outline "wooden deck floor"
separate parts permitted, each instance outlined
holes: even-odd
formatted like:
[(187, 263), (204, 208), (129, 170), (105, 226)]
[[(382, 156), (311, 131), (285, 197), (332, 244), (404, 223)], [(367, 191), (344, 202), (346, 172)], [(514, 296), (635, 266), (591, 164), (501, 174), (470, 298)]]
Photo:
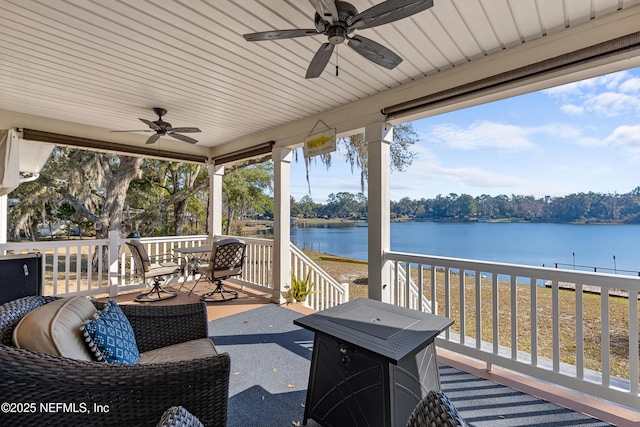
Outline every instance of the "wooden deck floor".
[[(472, 374), (513, 388), (520, 391), (573, 410), (584, 413), (601, 420), (620, 427), (640, 427), (640, 412), (624, 407), (617, 406), (602, 400), (588, 396), (514, 372), (494, 366), (492, 372), (487, 372), (483, 363), (443, 349), (438, 349), (438, 360), (442, 363)], [(254, 309), (271, 303), (270, 295), (249, 289), (241, 289), (233, 284), (225, 283), (225, 288), (237, 290), (240, 296), (236, 299), (224, 302), (207, 303), (208, 318), (211, 320)], [(197, 286), (192, 294), (188, 296), (188, 289), (179, 290), (176, 298), (159, 302), (147, 303), (134, 302), (134, 298), (140, 291), (118, 295), (114, 300), (120, 304), (182, 304), (199, 301), (199, 296), (213, 289), (210, 284), (202, 283)], [(285, 307), (304, 314), (312, 313), (312, 310), (299, 304), (289, 304)]]
[[(270, 299), (271, 295), (250, 289), (246, 288), (242, 289), (230, 283), (225, 282), (225, 288), (238, 291), (239, 295), (237, 299), (221, 302), (207, 302), (207, 309), (208, 319), (212, 320), (257, 308), (271, 303)], [(178, 297), (158, 302), (147, 302), (141, 303), (133, 300), (140, 292), (139, 290), (128, 293), (123, 293), (112, 299), (119, 304), (135, 304), (172, 305), (199, 302), (200, 295), (210, 291), (214, 288), (206, 282), (200, 282), (191, 294), (188, 293), (193, 283), (188, 283), (188, 287), (186, 286), (181, 289), (177, 286), (167, 288), (178, 291)], [(286, 307), (304, 314), (311, 314), (313, 310), (298, 304), (288, 304)]]

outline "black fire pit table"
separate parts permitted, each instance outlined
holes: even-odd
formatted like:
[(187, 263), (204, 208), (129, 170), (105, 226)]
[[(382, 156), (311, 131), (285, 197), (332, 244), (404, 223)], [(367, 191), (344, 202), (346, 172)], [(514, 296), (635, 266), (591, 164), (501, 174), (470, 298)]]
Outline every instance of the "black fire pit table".
[(311, 418), (324, 426), (344, 427), (357, 426), (405, 426), (413, 409), (429, 391), (440, 389), (439, 373), (435, 356), (434, 338), (452, 324), (454, 320), (444, 317), (420, 312), (365, 298), (360, 298), (335, 307), (294, 320), (294, 324), (315, 332), (312, 360), (303, 423)]

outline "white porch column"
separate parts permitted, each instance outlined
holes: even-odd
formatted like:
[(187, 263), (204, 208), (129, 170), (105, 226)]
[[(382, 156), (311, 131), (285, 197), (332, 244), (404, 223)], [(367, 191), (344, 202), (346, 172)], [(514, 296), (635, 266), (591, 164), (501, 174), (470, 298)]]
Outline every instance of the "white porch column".
[(224, 165), (215, 165), (214, 163), (210, 163), (206, 166), (208, 167), (210, 193), (209, 202), (209, 237), (214, 237), (222, 234), (222, 181), (224, 174)]
[[(118, 296), (119, 272), (119, 262), (120, 238), (117, 230), (110, 230), (108, 233), (108, 254), (109, 264), (108, 268), (109, 288), (109, 297), (112, 298)], [(124, 252), (124, 243), (122, 243), (122, 249)]]
[(368, 144), (368, 244), (368, 298), (385, 302), (391, 302), (390, 271), (389, 265), (382, 260), (384, 252), (390, 250), (390, 144), (393, 138), (393, 126), (383, 123), (376, 123), (365, 127), (365, 139)]
[(7, 224), (8, 220), (7, 216), (8, 212), (8, 197), (8, 195), (0, 196), (0, 244), (4, 244), (7, 243), (7, 228), (8, 230)]
[(292, 150), (288, 148), (274, 147), (272, 153), (272, 158), (274, 165), (274, 237), (273, 260), (273, 288), (271, 302), (283, 304), (284, 300), (280, 291), (290, 284), (291, 272), (290, 235), (290, 171), (292, 156)]

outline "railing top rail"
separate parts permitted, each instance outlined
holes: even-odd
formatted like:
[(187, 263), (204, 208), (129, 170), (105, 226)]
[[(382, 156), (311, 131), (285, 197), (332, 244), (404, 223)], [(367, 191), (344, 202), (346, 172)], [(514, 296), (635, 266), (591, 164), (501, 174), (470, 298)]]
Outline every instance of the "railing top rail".
[(97, 245), (108, 245), (108, 239), (87, 239), (85, 240), (71, 240), (49, 241), (21, 242), (9, 242), (0, 244), (0, 250), (29, 249), (39, 249), (44, 248), (44, 249), (60, 247), (94, 246)]
[(640, 277), (620, 275), (596, 272), (589, 272), (572, 270), (504, 263), (488, 261), (463, 259), (457, 258), (414, 254), (402, 252), (389, 251), (384, 254), (384, 260), (402, 261), (411, 263), (432, 265), (466, 270), (490, 273), (505, 274), (521, 277), (534, 277), (538, 279), (544, 279), (574, 282), (587, 284), (596, 280), (600, 286), (637, 291), (640, 290)]
[(623, 273), (631, 273), (634, 275), (640, 276), (640, 271), (632, 270), (620, 269), (616, 267), (604, 267), (588, 265), (584, 265), (569, 263), (559, 263), (557, 262), (552, 264), (557, 268), (562, 268), (574, 270), (579, 269), (583, 271), (604, 272), (614, 272), (614, 274)]
[[(203, 240), (207, 238), (207, 235), (189, 235), (185, 236), (172, 236), (150, 237), (144, 237), (137, 239), (144, 243), (158, 243), (179, 242), (186, 241)], [(122, 240), (126, 241), (131, 240), (128, 238)]]
[(245, 241), (246, 243), (262, 245), (272, 245), (274, 240), (270, 239), (251, 237), (231, 236), (221, 235), (220, 235), (215, 237), (219, 238), (223, 238), (230, 237), (238, 238)]

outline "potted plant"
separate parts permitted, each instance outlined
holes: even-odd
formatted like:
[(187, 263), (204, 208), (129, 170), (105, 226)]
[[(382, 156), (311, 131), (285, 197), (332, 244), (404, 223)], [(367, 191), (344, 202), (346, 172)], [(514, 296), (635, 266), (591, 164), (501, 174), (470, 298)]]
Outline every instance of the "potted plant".
[(295, 301), (305, 303), (308, 295), (314, 292), (312, 289), (315, 283), (310, 280), (312, 271), (310, 268), (307, 273), (305, 278), (299, 278), (292, 271), (291, 280), (291, 284), (285, 288), (287, 290), (282, 294), (287, 300), (289, 302)]

